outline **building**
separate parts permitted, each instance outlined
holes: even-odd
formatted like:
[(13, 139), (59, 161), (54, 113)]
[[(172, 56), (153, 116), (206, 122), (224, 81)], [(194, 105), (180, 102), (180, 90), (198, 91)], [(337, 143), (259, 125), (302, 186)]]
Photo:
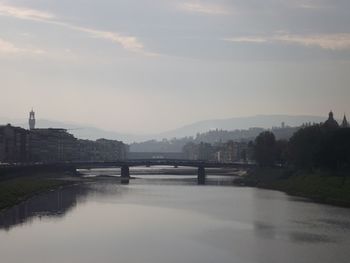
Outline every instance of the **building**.
[(220, 145), (216, 145), (217, 150), (216, 155), (216, 161), (221, 162), (233, 162), (246, 161), (247, 157), (247, 153), (248, 144), (243, 142), (235, 142), (231, 140), (225, 143), (221, 143)]
[(193, 160), (204, 160), (221, 162), (225, 163), (243, 161), (247, 161), (247, 154), (248, 144), (245, 142), (236, 142), (231, 140), (224, 143), (216, 143), (212, 144), (206, 143), (202, 143), (196, 144), (191, 142), (186, 144), (183, 148), (183, 156), (188, 159)]
[(19, 127), (14, 127), (9, 124), (4, 126), (0, 126), (0, 163), (13, 163), (26, 162), (28, 159), (29, 150), (28, 147), (28, 131)]
[(218, 149), (216, 156), (217, 161), (222, 162), (230, 162), (235, 161), (238, 159), (239, 153), (239, 144), (235, 142), (231, 141), (229, 141), (225, 143), (222, 143), (217, 147)]
[(35, 129), (35, 114), (33, 110), (29, 114), (29, 130), (9, 125), (0, 126), (0, 163), (22, 163), (26, 162), (35, 163), (37, 162), (44, 163), (71, 162), (76, 161), (113, 161), (126, 159), (128, 154), (129, 148), (122, 141), (101, 139), (95, 141), (87, 140), (80, 140), (76, 138), (65, 129), (50, 128), (40, 129)]
[(186, 156), (185, 156), (183, 152), (129, 152), (127, 156), (129, 160), (130, 159), (185, 159)]
[(69, 133), (64, 129), (56, 129), (51, 128), (47, 129), (34, 129), (29, 132), (29, 149), (30, 161), (35, 162), (43, 162), (47, 163), (58, 162), (87, 161), (113, 161), (126, 159), (128, 151), (128, 148), (122, 141), (101, 139), (95, 141), (87, 140), (79, 140)]
[(198, 145), (192, 142), (190, 142), (185, 145), (184, 146), (182, 151), (185, 158), (191, 160), (197, 160), (199, 159), (199, 155), (198, 150), (199, 152)]
[(126, 159), (128, 149), (124, 143), (120, 141), (101, 139), (95, 141), (87, 140), (80, 140), (76, 138), (65, 129), (58, 129), (54, 128), (40, 129), (35, 129), (35, 114), (33, 110), (29, 113), (29, 125), (30, 129), (28, 133), (28, 150), (29, 148), (28, 160), (32, 162), (42, 162), (46, 163), (59, 162), (86, 161), (113, 161)]
[(191, 142), (186, 144), (183, 148), (183, 156), (188, 159), (193, 160), (215, 160), (215, 147), (214, 147), (209, 143), (204, 143), (202, 142), (198, 144)]
[(29, 152), (29, 157), (30, 161), (35, 162), (51, 162), (74, 161), (76, 158), (78, 149), (78, 145), (77, 140), (73, 135), (68, 133), (65, 129), (57, 129), (50, 128), (46, 129), (34, 129), (30, 130), (29, 134), (28, 143), (30, 151)]
[(128, 152), (128, 148), (123, 142), (115, 140), (99, 139), (95, 141), (85, 140), (78, 140), (77, 152), (76, 159), (80, 161), (110, 161), (123, 160), (127, 158)]

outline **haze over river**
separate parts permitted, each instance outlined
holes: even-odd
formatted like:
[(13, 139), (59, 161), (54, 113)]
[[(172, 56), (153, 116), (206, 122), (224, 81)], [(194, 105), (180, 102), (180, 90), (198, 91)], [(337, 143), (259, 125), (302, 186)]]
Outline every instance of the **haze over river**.
[(0, 213), (0, 262), (5, 263), (113, 263), (117, 262), (126, 263), (271, 263), (327, 262), (350, 263), (350, 209), (335, 207), (313, 203), (304, 199), (292, 197), (280, 192), (253, 188), (244, 188), (232, 186), (232, 177), (208, 177), (207, 184), (199, 186), (194, 176), (171, 176), (170, 175), (142, 175), (127, 185), (121, 185), (116, 179), (105, 177), (90, 183), (67, 187), (39, 195), (17, 206)]

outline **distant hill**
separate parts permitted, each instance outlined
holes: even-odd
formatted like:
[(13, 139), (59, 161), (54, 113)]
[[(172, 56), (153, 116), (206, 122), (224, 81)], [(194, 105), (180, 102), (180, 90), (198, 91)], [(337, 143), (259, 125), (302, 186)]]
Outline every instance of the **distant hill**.
[[(231, 140), (238, 142), (247, 142), (252, 141), (262, 132), (268, 130), (263, 128), (250, 128), (248, 129), (243, 129), (227, 131), (228, 130), (217, 129), (209, 131), (203, 133), (199, 133), (194, 137), (188, 137), (168, 139), (158, 140), (150, 140), (142, 142), (130, 144), (130, 152), (181, 152), (183, 148), (186, 144), (191, 142), (197, 144), (204, 142), (205, 143), (215, 144), (220, 143), (224, 143)], [(289, 127), (279, 128), (268, 129), (273, 132), (277, 140), (288, 140), (300, 127)]]
[(257, 116), (245, 117), (241, 117), (225, 119), (218, 119), (202, 121), (187, 125), (177, 129), (159, 134), (157, 138), (169, 138), (178, 137), (193, 136), (199, 133), (205, 132), (210, 130), (219, 129), (225, 130), (229, 131), (239, 129), (248, 129), (254, 127), (256, 127), (268, 129), (273, 127), (277, 127), (281, 126), (282, 121), (287, 125), (292, 127), (299, 126), (306, 122), (317, 123), (324, 122), (327, 117), (300, 115), (301, 116), (282, 115), (255, 115)]
[[(202, 133), (216, 129), (220, 129), (230, 131), (238, 129), (248, 129), (252, 127), (256, 127), (268, 129), (269, 128), (280, 126), (282, 122), (289, 126), (299, 126), (302, 124), (307, 122), (316, 123), (324, 122), (327, 117), (311, 116), (301, 116), (279, 115), (255, 115), (257, 116), (222, 119), (218, 119), (202, 121), (187, 125), (177, 129), (157, 134), (145, 135), (139, 135), (120, 133), (113, 131), (108, 131), (91, 126), (78, 124), (61, 122), (42, 119), (38, 119), (36, 125), (39, 128), (64, 128), (78, 138), (95, 140), (101, 138), (121, 140), (127, 143), (136, 142), (140, 142), (153, 139), (158, 140), (165, 138), (170, 139), (175, 137), (180, 138), (188, 136), (196, 136), (197, 133)], [(28, 124), (26, 119), (16, 119), (0, 118), (0, 124), (5, 124), (10, 123), (24, 128), (28, 128)]]

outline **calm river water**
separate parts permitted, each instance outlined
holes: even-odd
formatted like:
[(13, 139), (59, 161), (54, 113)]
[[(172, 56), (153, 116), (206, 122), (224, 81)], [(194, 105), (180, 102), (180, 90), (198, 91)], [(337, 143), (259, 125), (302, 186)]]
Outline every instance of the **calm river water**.
[(336, 263), (350, 263), (350, 209), (346, 209), (312, 203), (305, 200), (288, 196), (280, 192), (250, 188), (235, 187), (230, 184), (232, 179), (225, 177), (210, 177), (206, 186), (197, 186), (195, 177), (158, 175), (131, 180), (129, 185), (121, 185), (116, 180), (105, 178), (96, 182), (77, 186), (71, 186), (37, 196), (19, 205), (0, 214), (0, 263), (7, 263), (146, 263), (270, 263), (328, 262)]

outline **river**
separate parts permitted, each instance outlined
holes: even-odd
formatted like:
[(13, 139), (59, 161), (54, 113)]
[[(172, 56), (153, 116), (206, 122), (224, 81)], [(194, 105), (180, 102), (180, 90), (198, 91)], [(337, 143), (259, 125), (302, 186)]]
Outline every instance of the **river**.
[(209, 176), (206, 185), (198, 185), (194, 176), (173, 176), (157, 174), (140, 176), (126, 185), (121, 185), (118, 181), (108, 177), (89, 183), (67, 187), (41, 194), (30, 199), (17, 206), (0, 213), (0, 263), (110, 263), (114, 262), (129, 263), (272, 263), (326, 262), (350, 263), (350, 209), (329, 206), (310, 202), (305, 199), (292, 197), (280, 192), (253, 188), (244, 188), (232, 186), (232, 179), (228, 177), (215, 177)]

